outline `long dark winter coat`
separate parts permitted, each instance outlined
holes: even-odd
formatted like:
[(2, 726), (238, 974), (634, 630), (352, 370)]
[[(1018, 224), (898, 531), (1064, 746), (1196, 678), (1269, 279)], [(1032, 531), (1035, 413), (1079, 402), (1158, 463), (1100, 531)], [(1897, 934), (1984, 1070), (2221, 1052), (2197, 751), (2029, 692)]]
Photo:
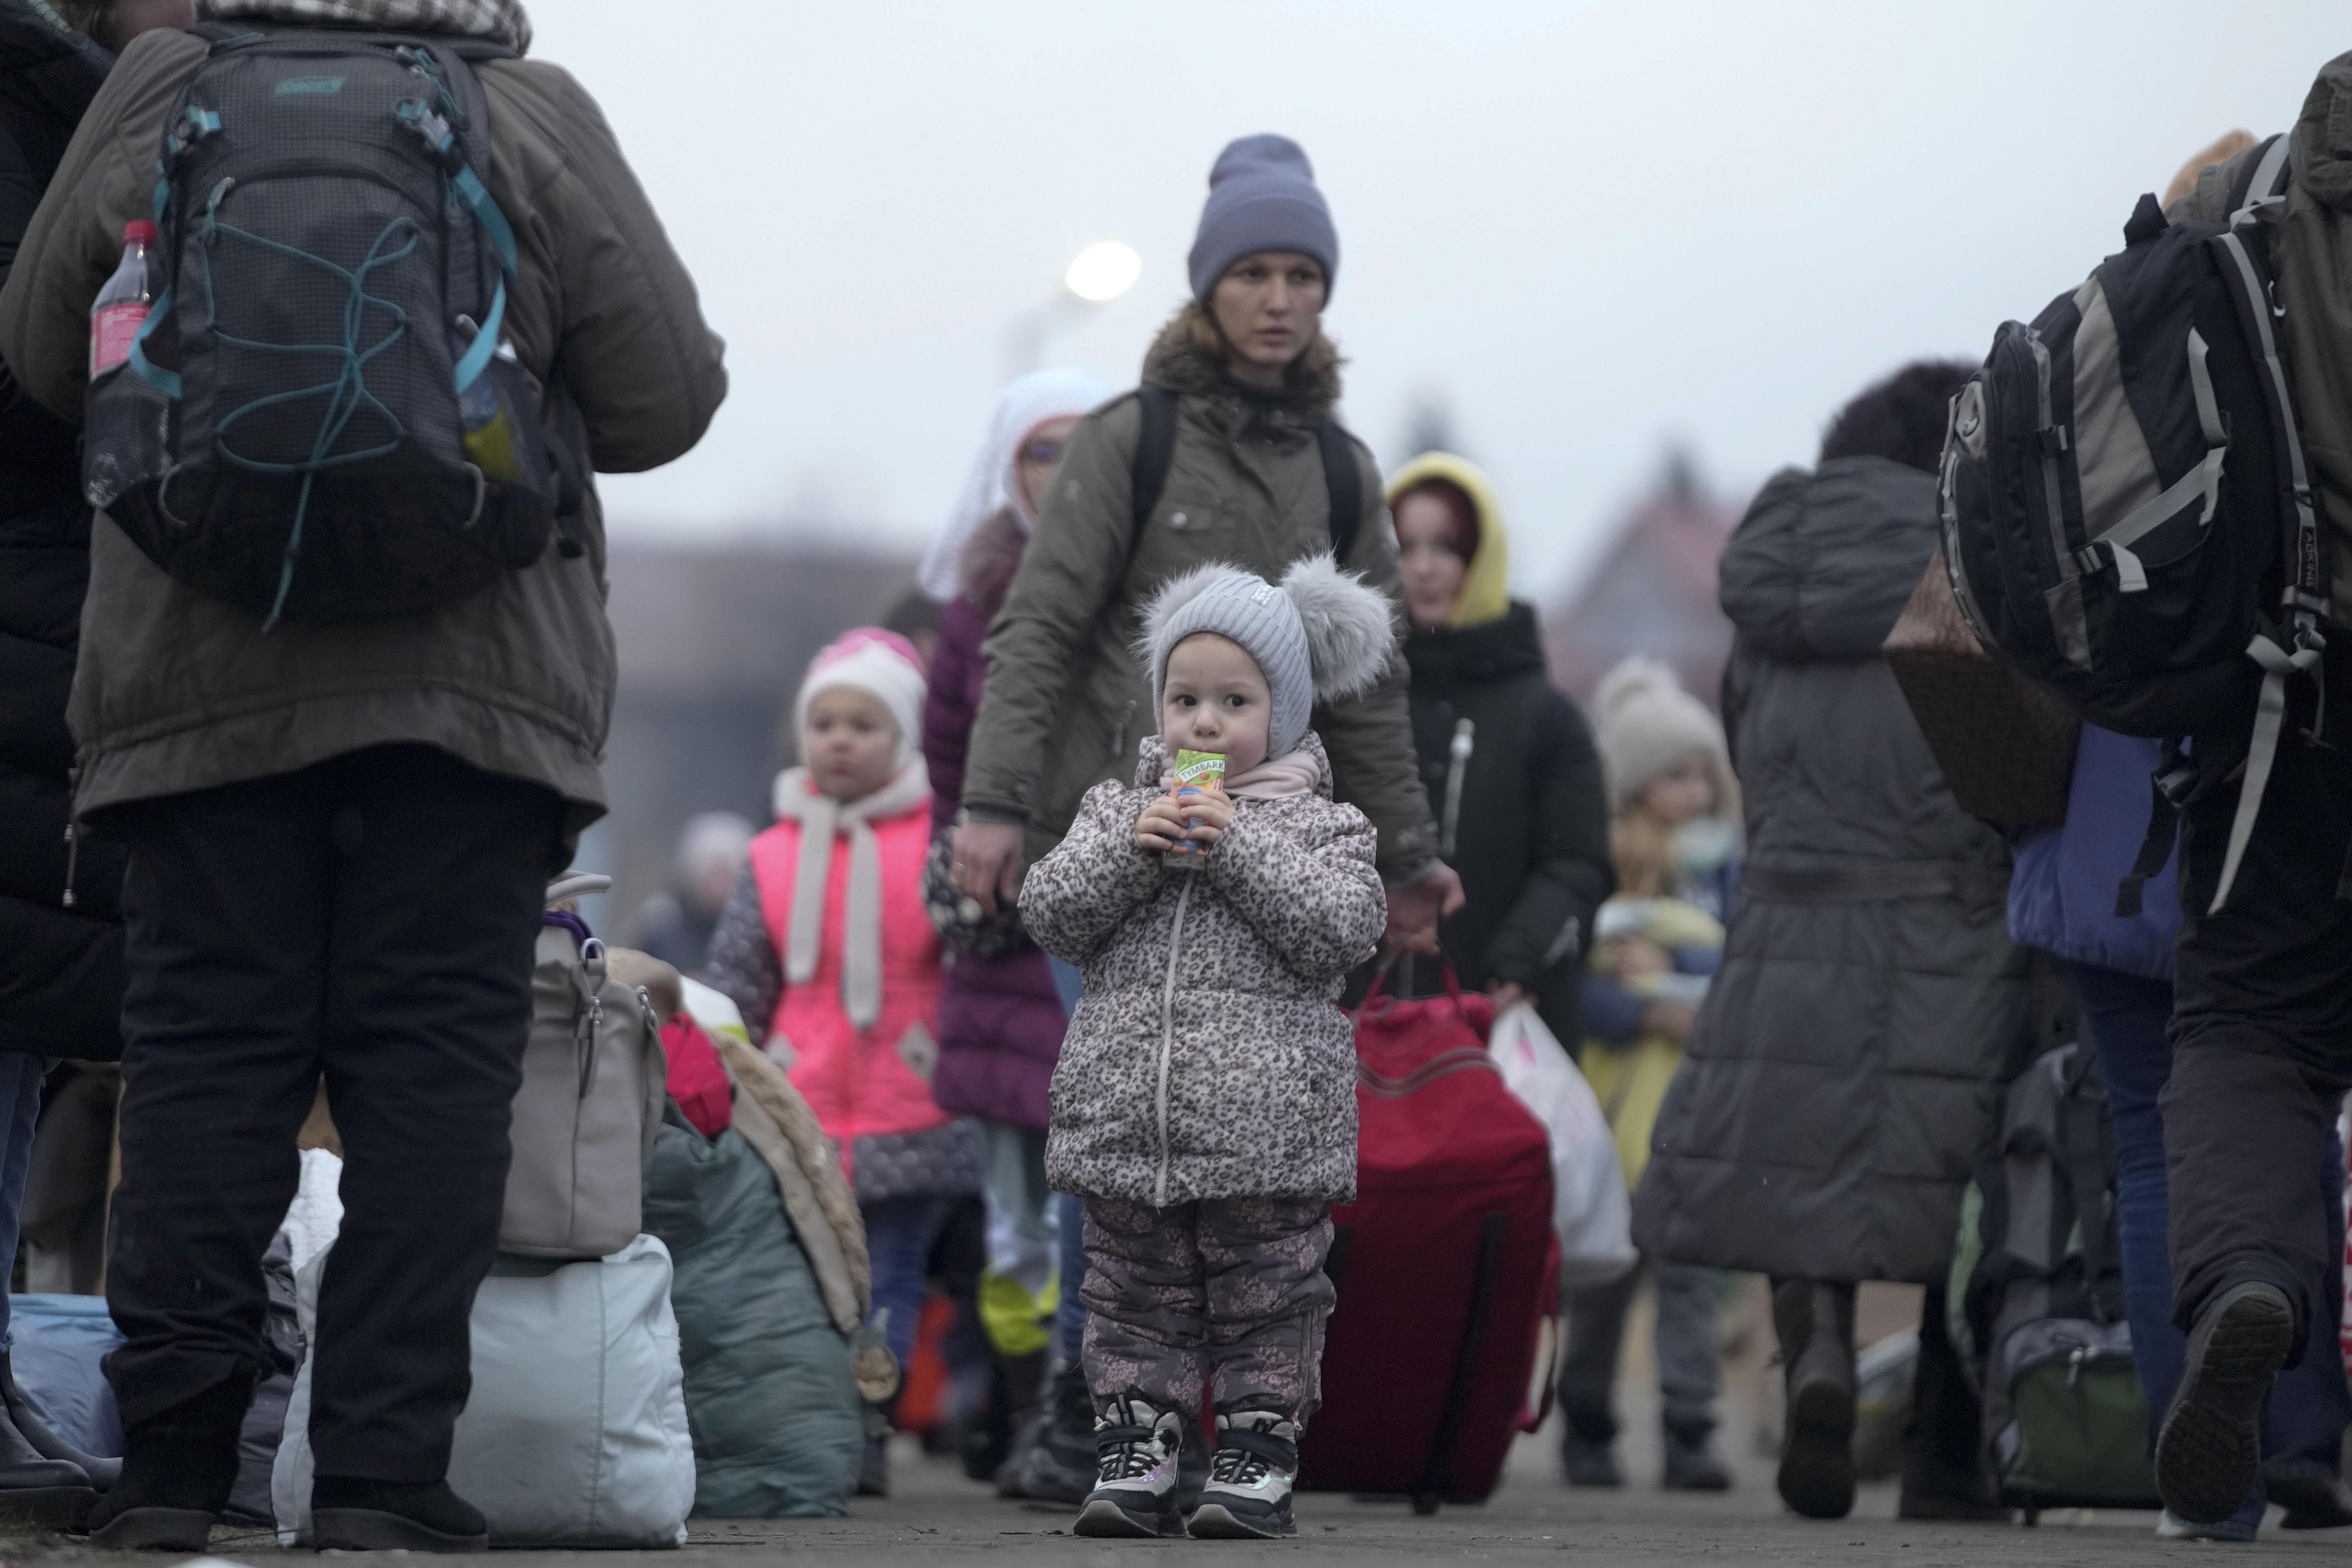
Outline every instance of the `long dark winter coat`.
[[(940, 1058), (931, 1086), (941, 1110), (1037, 1129), (1047, 1125), (1049, 1083), (1066, 1023), (1046, 954), (1024, 940), (1013, 950), (988, 959), (961, 954), (952, 961), (942, 984), (937, 1029)], [(964, 552), (962, 593), (946, 608), (932, 661), (923, 718), (922, 748), (933, 786), (933, 832), (946, 831), (960, 812), (969, 733), (981, 700), (986, 671), (980, 649), (989, 620), (1002, 605), (1027, 540), (1009, 510), (983, 521)]]
[[(1414, 738), (1423, 784), (1440, 817), (1442, 849), (1464, 882), (1465, 907), (1440, 927), (1444, 951), (1464, 987), (1481, 989), (1495, 982), (1514, 982), (1537, 994), (1538, 1012), (1557, 1037), (1572, 1047), (1581, 1038), (1578, 1002), (1582, 959), (1595, 910), (1613, 888), (1607, 797), (1591, 730), (1572, 702), (1549, 683), (1532, 607), (1516, 602), (1500, 619), (1472, 626), (1415, 632), (1406, 641)], [(1458, 796), (1452, 789), (1454, 737), (1465, 719), (1473, 725)]]
[(1043, 948), (1083, 967), (1086, 986), (1055, 1073), (1046, 1172), (1055, 1191), (1170, 1205), (1203, 1198), (1273, 1195), (1343, 1203), (1353, 1196), (1357, 1157), (1356, 1062), (1350, 1020), (1335, 1004), (1347, 971), (1371, 954), (1386, 920), (1372, 826), (1359, 809), (1332, 801), (1330, 762), (1312, 731), (1303, 744), (1319, 764), (1315, 794), (1276, 800), (1237, 798), (1234, 822), (1196, 870), (1174, 870), (1133, 840), (1137, 818), (1160, 789), (1168, 752), (1157, 735), (1143, 741), (1132, 787), (1107, 780), (1088, 791), (1063, 843), (1029, 872), (1020, 903), (1029, 933)]
[[(0, 364), (0, 1049), (89, 1058), (119, 1057), (122, 943), (118, 900), (124, 858), (119, 845), (85, 843), (75, 869), (73, 909), (64, 907), (68, 859), (66, 834), (73, 748), (65, 720), (88, 577), (91, 512), (80, 499), (74, 429), (24, 394), (6, 364)], [(38, 14), (24, 0), (0, 0), (0, 282), (5, 282), (34, 212), (110, 63), (104, 50)]]
[(1750, 507), (1720, 563), (1722, 604), (1738, 629), (1725, 703), (1747, 805), (1749, 852), (1725, 955), (1657, 1123), (1652, 1161), (1636, 1201), (1636, 1239), (1668, 1258), (1784, 1276), (1931, 1282), (1941, 1279), (1955, 1239), (1961, 1190), (1995, 1132), (1999, 1089), (2032, 1049), (2024, 956), (2006, 934), (2007, 853), (2000, 836), (1958, 809), (1878, 650), (1937, 543), (1934, 479), (1885, 459), (1859, 457), (1777, 475)]

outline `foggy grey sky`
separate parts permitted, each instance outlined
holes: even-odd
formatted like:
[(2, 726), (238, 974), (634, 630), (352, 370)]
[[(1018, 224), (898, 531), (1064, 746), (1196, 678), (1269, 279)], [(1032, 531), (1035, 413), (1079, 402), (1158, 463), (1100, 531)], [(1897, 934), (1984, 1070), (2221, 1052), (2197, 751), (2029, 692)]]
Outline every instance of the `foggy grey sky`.
[(535, 54), (570, 68), (601, 100), (726, 336), (732, 392), (698, 449), (661, 471), (601, 481), (617, 537), (713, 536), (832, 525), (919, 550), (950, 501), (998, 386), (1006, 321), (1055, 291), (1066, 259), (1091, 239), (1123, 237), (1146, 258), (1138, 287), (1059, 339), (1050, 356), (1131, 385), (1148, 338), (1184, 295), (1183, 263), (1213, 155), (1233, 135), (1278, 130), (1306, 145), (1335, 213), (1343, 251), (1328, 325), (1350, 358), (1345, 418), (1392, 466), (1417, 397), (1449, 404), (1464, 447), (1493, 472), (1511, 519), (1517, 586), (1540, 591), (1681, 437), (1720, 488), (1746, 489), (1785, 462), (1811, 460), (1825, 415), (1868, 379), (1922, 353), (1980, 357), (2002, 318), (2029, 317), (2115, 249), (2135, 199), (2226, 129), (2284, 130), (2322, 63), (2352, 46), (2352, 11), (2313, 3), (1570, 4), (1060, 0), (806, 5), (794, 0), (534, 0)]

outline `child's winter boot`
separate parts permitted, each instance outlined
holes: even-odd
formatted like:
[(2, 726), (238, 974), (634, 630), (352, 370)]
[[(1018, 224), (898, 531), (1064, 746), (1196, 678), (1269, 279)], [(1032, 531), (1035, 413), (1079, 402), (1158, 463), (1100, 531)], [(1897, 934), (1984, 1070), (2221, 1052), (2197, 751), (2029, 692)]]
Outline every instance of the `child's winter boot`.
[(1217, 1415), (1218, 1443), (1211, 1457), (1209, 1479), (1189, 1518), (1190, 1533), (1196, 1538), (1244, 1539), (1285, 1537), (1296, 1534), (1291, 1496), (1297, 1468), (1297, 1426), (1277, 1410), (1244, 1410)]
[(1097, 1415), (1095, 1432), (1097, 1449), (1096, 1486), (1087, 1496), (1074, 1531), (1078, 1535), (1101, 1537), (1155, 1537), (1184, 1534), (1184, 1526), (1176, 1498), (1183, 1420), (1175, 1410), (1160, 1410), (1131, 1393), (1115, 1397)]

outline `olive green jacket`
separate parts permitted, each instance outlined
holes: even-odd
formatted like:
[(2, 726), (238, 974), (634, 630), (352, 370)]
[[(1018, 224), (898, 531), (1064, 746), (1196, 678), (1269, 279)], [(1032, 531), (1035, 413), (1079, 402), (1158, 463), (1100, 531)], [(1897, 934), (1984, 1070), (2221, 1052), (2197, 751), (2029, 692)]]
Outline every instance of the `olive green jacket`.
[[(1285, 395), (1245, 392), (1193, 341), (1191, 307), (1163, 331), (1147, 356), (1143, 379), (1178, 393), (1176, 436), (1169, 478), (1144, 528), (1132, 518), (1132, 471), (1140, 434), (1139, 399), (1126, 394), (1088, 416), (1075, 432), (1009, 594), (983, 644), (988, 676), (971, 741), (963, 798), (972, 820), (1025, 824), (1029, 861), (1043, 858), (1069, 829), (1081, 798), (1094, 784), (1131, 774), (1141, 740), (1158, 731), (1146, 677), (1132, 654), (1143, 606), (1164, 582), (1204, 562), (1228, 561), (1274, 580), (1289, 563), (1331, 548), (1329, 501), (1315, 431), (1338, 401), (1338, 355), (1322, 342), (1303, 357)], [(1412, 879), (1434, 864), (1436, 832), (1417, 772), (1402, 658), (1372, 693), (1315, 711), (1314, 724), (1331, 762), (1337, 798), (1360, 807), (1379, 831), (1378, 865), (1391, 886)], [(1346, 566), (1393, 599), (1398, 594), (1397, 556), (1376, 464), (1358, 444), (1362, 510)]]
[[(484, 770), (540, 783), (565, 798), (569, 835), (604, 811), (599, 763), (614, 700), (616, 664), (605, 599), (604, 529), (592, 498), (584, 514), (585, 553), (566, 558), (552, 542), (539, 563), (430, 615), (327, 626), (287, 625), (264, 637), (259, 617), (170, 579), (102, 514), (97, 519), (69, 721), (78, 748), (77, 812), (85, 817), (130, 802), (288, 773), (368, 745), (412, 742), (437, 746)], [(695, 289), (593, 99), (560, 68), (525, 58), (478, 67), (491, 114), (489, 188), (515, 230), (521, 257), (505, 321), (523, 367), (544, 384), (561, 356), (560, 393), (577, 409), (596, 469), (633, 472), (670, 461), (697, 443), (726, 391), (721, 342), (702, 322)], [(202, 38), (168, 29), (142, 35), (124, 52), (85, 117), (29, 228), (0, 300), (0, 353), (33, 398), (79, 421), (85, 388), (89, 306), (120, 258), (124, 222), (148, 215), (163, 121), (176, 94), (207, 53)]]

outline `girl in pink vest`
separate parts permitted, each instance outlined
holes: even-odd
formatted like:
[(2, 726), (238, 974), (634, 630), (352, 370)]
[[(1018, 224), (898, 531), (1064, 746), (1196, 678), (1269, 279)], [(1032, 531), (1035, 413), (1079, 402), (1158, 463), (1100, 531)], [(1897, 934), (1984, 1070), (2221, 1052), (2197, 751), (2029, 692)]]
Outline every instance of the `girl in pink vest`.
[[(922, 898), (922, 869), (929, 841), (930, 790), (917, 743), (926, 679), (913, 647), (893, 633), (865, 627), (846, 634), (815, 657), (794, 704), (803, 765), (781, 773), (773, 790), (776, 824), (752, 840), (748, 868), (712, 939), (711, 980), (736, 1000), (753, 1040), (784, 1068), (840, 1150), (863, 1212), (872, 1265), (874, 1311), (902, 1366), (910, 1355), (930, 1244), (954, 1197), (979, 1191), (983, 1151), (976, 1124), (940, 1111), (929, 1087), (938, 1055), (933, 1030), (941, 983), (940, 945)], [(866, 1483), (880, 1483), (877, 1455), (868, 1456)]]

